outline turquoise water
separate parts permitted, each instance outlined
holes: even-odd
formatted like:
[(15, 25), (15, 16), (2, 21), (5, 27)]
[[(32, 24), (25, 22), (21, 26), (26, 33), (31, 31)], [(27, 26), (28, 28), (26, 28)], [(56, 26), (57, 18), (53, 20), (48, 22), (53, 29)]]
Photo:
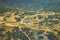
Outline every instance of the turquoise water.
[(50, 11), (59, 12), (60, 10), (60, 0), (0, 0), (1, 5), (0, 6), (2, 5), (3, 6), (9, 6), (13, 7), (24, 8), (24, 9), (28, 8), (29, 10), (29, 8), (40, 9), (41, 8), (45, 10), (46, 11)]

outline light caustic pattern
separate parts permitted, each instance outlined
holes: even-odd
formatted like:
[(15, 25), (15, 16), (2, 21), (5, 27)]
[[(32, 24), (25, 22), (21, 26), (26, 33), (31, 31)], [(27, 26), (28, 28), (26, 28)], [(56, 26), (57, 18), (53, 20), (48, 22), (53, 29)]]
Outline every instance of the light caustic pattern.
[[(33, 11), (29, 10), (31, 11), (27, 10), (19, 9), (20, 10), (13, 11), (9, 11), (2, 14), (0, 14), (0, 40), (60, 40), (59, 36), (60, 38), (60, 13), (56, 13), (48, 11), (36, 11), (38, 10), (35, 11), (31, 10)], [(3, 16), (3, 14), (4, 14), (4, 15)]]

